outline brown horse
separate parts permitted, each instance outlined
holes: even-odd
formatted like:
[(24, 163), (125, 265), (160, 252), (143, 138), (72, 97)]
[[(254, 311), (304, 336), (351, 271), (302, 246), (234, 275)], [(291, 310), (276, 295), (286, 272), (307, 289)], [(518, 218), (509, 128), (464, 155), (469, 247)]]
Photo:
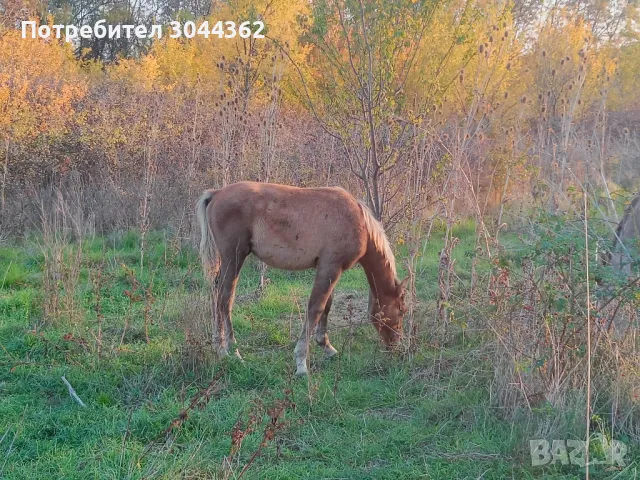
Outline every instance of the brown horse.
[(231, 314), (237, 280), (245, 258), (251, 253), (271, 267), (288, 270), (301, 270), (313, 268), (317, 270), (301, 334), (295, 349), (295, 358), (298, 375), (307, 374), (307, 354), (310, 335), (314, 328), (317, 343), (324, 348), (328, 357), (338, 353), (330, 343), (327, 334), (327, 317), (331, 306), (334, 287), (344, 271), (359, 263), (363, 266), (371, 289), (370, 317), (384, 343), (390, 347), (398, 341), (402, 333), (402, 318), (405, 312), (404, 294), (407, 280), (398, 281), (393, 253), (382, 227), (365, 205), (341, 188), (300, 188), (282, 185), (250, 182), (241, 182), (216, 190), (206, 190), (197, 203), (196, 212), (202, 235), (200, 250), (203, 266), (212, 286), (212, 309), (214, 321), (214, 338), (219, 354), (227, 355), (235, 339), (231, 322)]

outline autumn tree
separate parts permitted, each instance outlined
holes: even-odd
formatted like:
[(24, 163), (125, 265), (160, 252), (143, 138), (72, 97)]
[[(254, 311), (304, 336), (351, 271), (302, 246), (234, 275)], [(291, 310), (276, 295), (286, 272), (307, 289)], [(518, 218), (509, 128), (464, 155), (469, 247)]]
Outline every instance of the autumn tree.
[(401, 154), (408, 144), (412, 119), (404, 117), (402, 109), (407, 99), (404, 90), (407, 77), (415, 66), (416, 55), (438, 5), (438, 1), (418, 1), (404, 0), (395, 2), (350, 0), (325, 0), (313, 3), (313, 17), (303, 40), (314, 47), (309, 59), (313, 66), (313, 72), (304, 77), (304, 99), (329, 134), (338, 140), (349, 163), (350, 170), (359, 180), (368, 204), (378, 219), (385, 217), (385, 209), (392, 195), (390, 178)]
[(19, 32), (14, 30), (0, 35), (0, 138), (3, 148), (0, 190), (0, 205), (4, 211), (8, 184), (23, 185), (34, 179), (40, 179), (63, 169), (73, 168), (77, 160), (64, 155), (52, 154), (51, 149), (64, 139), (71, 140), (72, 127), (83, 119), (77, 116), (76, 105), (86, 92), (86, 84), (68, 46), (37, 39), (22, 39)]

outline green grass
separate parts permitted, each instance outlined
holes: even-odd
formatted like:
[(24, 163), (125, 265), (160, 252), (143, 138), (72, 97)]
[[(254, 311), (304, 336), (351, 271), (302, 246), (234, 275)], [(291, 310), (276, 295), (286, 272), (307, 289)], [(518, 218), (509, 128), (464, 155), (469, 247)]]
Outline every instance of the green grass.
[[(381, 353), (374, 329), (367, 325), (346, 329), (338, 307), (330, 318), (332, 343), (341, 351), (339, 357), (325, 362), (319, 349), (312, 347), (310, 379), (294, 378), (293, 348), (313, 279), (313, 272), (269, 271), (270, 282), (260, 299), (254, 294), (258, 281), (257, 262), (248, 261), (241, 276), (233, 321), (245, 364), (230, 359), (218, 363), (185, 343), (184, 326), (207, 305), (200, 300), (205, 289), (196, 253), (188, 247), (175, 247), (163, 232), (150, 233), (145, 269), (140, 268), (139, 236), (133, 231), (85, 241), (76, 312), (62, 312), (55, 318), (44, 318), (42, 281), (43, 258), (35, 243), (0, 247), (0, 477), (13, 479), (54, 478), (213, 478), (220, 474), (224, 458), (230, 454), (231, 434), (238, 420), (245, 428), (252, 414), (255, 418), (255, 431), (247, 434), (231, 465), (236, 477), (258, 449), (269, 420), (269, 411), (287, 397), (292, 403), (279, 418), (275, 438), (266, 444), (242, 477), (278, 479), (309, 478), (389, 478), (472, 479), (584, 478), (584, 471), (576, 466), (532, 467), (527, 441), (536, 436), (532, 422), (503, 419), (491, 405), (488, 388), (493, 377), (492, 364), (483, 352), (481, 339), (468, 338), (443, 348), (429, 347), (427, 331), (423, 344), (410, 358)], [(420, 257), (418, 295), (425, 303), (435, 300), (438, 254), (442, 244), (442, 232), (436, 231)], [(454, 233), (462, 239), (454, 253), (461, 281), (468, 280), (474, 243), (473, 224), (463, 224)], [(221, 388), (169, 433), (165, 434), (174, 419), (217, 374)], [(363, 272), (357, 267), (343, 276), (336, 292), (366, 299), (367, 287)], [(596, 470), (593, 478), (635, 478), (633, 467), (627, 472)], [(74, 403), (61, 379), (64, 374), (87, 406)], [(144, 336), (144, 307), (150, 308), (149, 343)], [(98, 315), (102, 316), (101, 356), (97, 356)], [(125, 292), (139, 293), (142, 298), (132, 302)], [(153, 302), (144, 300), (144, 288), (150, 292)]]

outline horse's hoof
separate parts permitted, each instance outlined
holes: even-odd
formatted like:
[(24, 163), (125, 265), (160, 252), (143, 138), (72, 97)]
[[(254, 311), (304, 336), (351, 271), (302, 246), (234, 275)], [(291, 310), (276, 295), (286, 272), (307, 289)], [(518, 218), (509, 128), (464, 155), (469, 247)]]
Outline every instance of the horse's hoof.
[(333, 346), (329, 345), (330, 346), (325, 347), (325, 358), (328, 359), (329, 359), (337, 355), (339, 353), (338, 352)]
[(235, 351), (235, 356), (240, 362), (244, 364), (245, 363), (244, 360), (240, 354), (239, 350), (237, 348)]
[(308, 369), (305, 367), (298, 367), (296, 371), (296, 376), (300, 377), (308, 375)]

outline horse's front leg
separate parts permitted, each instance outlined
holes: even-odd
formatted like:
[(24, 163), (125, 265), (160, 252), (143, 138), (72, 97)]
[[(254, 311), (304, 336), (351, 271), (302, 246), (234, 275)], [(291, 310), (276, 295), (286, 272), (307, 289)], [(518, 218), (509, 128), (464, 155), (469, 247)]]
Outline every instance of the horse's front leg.
[(305, 321), (304, 321), (301, 334), (295, 348), (294, 355), (297, 369), (295, 374), (303, 375), (308, 373), (307, 363), (309, 340), (312, 332), (318, 323), (325, 310), (337, 282), (342, 272), (340, 267), (328, 265), (319, 265), (317, 271), (315, 281), (309, 301)]
[(333, 298), (333, 292), (329, 298), (327, 302), (324, 310), (320, 318), (319, 322), (317, 326), (315, 335), (316, 343), (324, 349), (327, 358), (332, 357), (338, 353), (336, 349), (332, 346), (329, 340), (327, 332), (328, 316), (332, 304)]

